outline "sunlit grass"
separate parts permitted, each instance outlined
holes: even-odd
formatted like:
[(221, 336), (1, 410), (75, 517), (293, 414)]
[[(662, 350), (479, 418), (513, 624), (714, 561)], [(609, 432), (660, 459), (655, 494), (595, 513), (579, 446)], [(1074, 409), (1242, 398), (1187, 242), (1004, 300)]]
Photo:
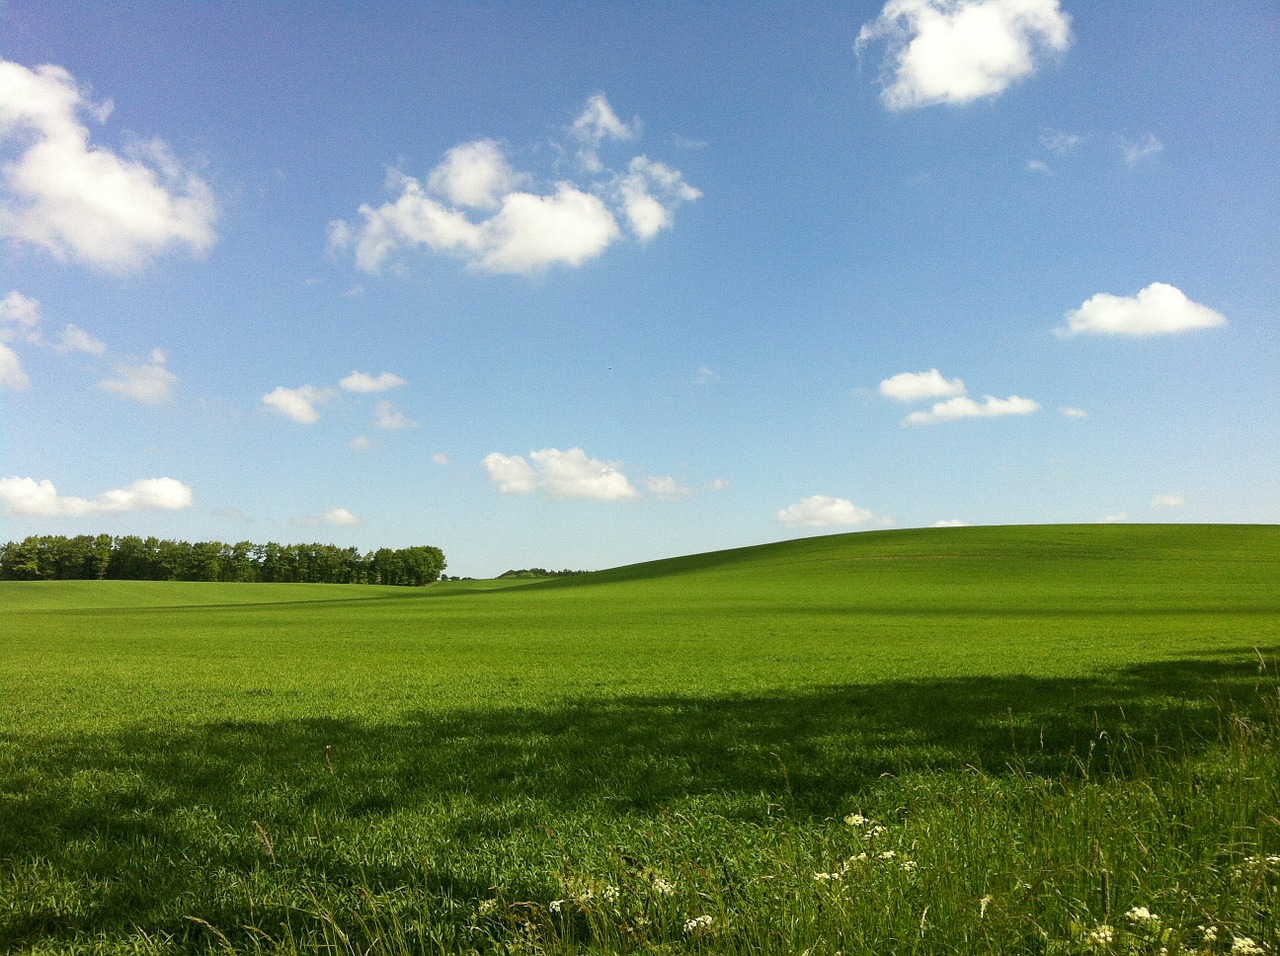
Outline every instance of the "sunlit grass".
[(1134, 527), (927, 531), (823, 538), (501, 589), (489, 583), (447, 583), (414, 592), (320, 586), (68, 584), (1, 586), (0, 661), (7, 675), (0, 711), (0, 948), (54, 952), (280, 951), (287, 952), (1125, 952), (1274, 952), (1280, 788), (1274, 652), (1280, 645), (1280, 534), (1273, 528)]

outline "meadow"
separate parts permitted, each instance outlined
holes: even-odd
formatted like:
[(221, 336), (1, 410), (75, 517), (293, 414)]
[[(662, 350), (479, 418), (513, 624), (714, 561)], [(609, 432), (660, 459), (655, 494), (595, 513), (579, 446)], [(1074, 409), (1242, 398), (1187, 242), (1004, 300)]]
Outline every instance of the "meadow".
[(0, 582), (0, 951), (50, 953), (787, 953), (1280, 953), (1280, 526), (1098, 526), (896, 530), (820, 537), (546, 580), (448, 582), (412, 589), (373, 586), (108, 582)]

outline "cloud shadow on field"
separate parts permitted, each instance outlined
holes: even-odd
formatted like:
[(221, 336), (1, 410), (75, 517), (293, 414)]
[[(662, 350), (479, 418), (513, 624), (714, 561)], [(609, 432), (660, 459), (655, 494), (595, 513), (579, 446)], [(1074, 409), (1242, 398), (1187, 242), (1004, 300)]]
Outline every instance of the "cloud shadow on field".
[[(414, 714), (384, 725), (339, 718), (257, 722), (231, 721), (68, 739), (0, 738), (0, 858), (8, 866), (47, 865), (60, 879), (97, 886), (97, 905), (68, 914), (15, 905), (0, 909), (0, 950), (44, 937), (117, 932), (159, 921), (177, 934), (191, 930), (172, 910), (191, 913), (213, 892), (213, 869), (250, 876), (265, 863), (255, 821), (282, 843), (305, 844), (320, 826), (358, 831), (446, 817), (442, 842), (456, 851), (572, 816), (658, 815), (673, 804), (706, 794), (745, 807), (762, 796), (785, 803), (799, 817), (845, 814), (882, 776), (977, 767), (994, 776), (1018, 770), (1052, 777), (1079, 772), (1075, 758), (1091, 754), (1092, 773), (1126, 775), (1132, 763), (1109, 758), (1110, 740), (1190, 754), (1216, 743), (1227, 714), (1275, 694), (1275, 676), (1258, 668), (1280, 648), (1137, 665), (1105, 678), (963, 678), (820, 687), (772, 694), (707, 697), (660, 695), (578, 700), (543, 707), (497, 707)], [(306, 872), (338, 885), (398, 886), (415, 879), (415, 865), (375, 859), (357, 866), (315, 840)], [(433, 868), (434, 888), (463, 900), (485, 896), (488, 881)], [(223, 891), (208, 918), (224, 926), (241, 926), (249, 919)]]

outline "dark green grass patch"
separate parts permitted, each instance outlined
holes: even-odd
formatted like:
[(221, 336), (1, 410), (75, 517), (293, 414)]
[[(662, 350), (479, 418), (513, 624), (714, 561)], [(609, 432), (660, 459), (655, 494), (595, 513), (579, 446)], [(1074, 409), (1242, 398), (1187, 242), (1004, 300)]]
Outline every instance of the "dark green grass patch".
[[(76, 583), (0, 586), (0, 668), (0, 950), (433, 952), (498, 951), (947, 952), (1230, 951), (1237, 938), (1271, 948), (1280, 798), (1273, 663), (1280, 641), (1280, 535), (1275, 528), (1147, 527), (953, 529), (827, 537), (502, 588), (487, 582), (451, 582), (413, 591), (313, 586)], [(1124, 915), (1137, 906), (1160, 915), (1157, 924)]]

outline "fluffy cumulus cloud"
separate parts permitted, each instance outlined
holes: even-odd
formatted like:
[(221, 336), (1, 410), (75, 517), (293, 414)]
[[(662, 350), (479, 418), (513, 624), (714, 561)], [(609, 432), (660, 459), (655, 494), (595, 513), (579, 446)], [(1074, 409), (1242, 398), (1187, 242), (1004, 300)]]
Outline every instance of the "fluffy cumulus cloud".
[(39, 301), (12, 290), (0, 302), (0, 389), (19, 391), (29, 388), (30, 380), (18, 354), (8, 343), (27, 342), (42, 342), (38, 327), (41, 319)]
[(663, 477), (653, 476), (646, 479), (645, 484), (646, 490), (651, 494), (663, 500), (672, 501), (687, 497), (692, 494), (692, 489), (682, 485), (673, 477)]
[(400, 411), (394, 409), (390, 401), (382, 401), (375, 407), (374, 416), (374, 423), (377, 428), (388, 430), (396, 430), (418, 427), (418, 423), (410, 419)]
[(296, 388), (278, 387), (262, 397), (262, 403), (290, 420), (303, 424), (312, 424), (319, 420), (320, 415), (318, 406), (327, 402), (333, 397), (333, 390), (310, 385), (306, 385)]
[(484, 466), (490, 478), (503, 493), (526, 494), (537, 493), (553, 499), (581, 499), (612, 501), (635, 498), (640, 494), (617, 464), (589, 458), (581, 448), (573, 448), (566, 451), (549, 448), (530, 452), (529, 459), (493, 452), (484, 459)]
[(961, 378), (945, 379), (938, 369), (934, 368), (924, 372), (904, 372), (883, 380), (879, 385), (880, 395), (899, 401), (910, 402), (929, 399), (963, 395), (967, 389)]
[(888, 0), (877, 19), (861, 27), (856, 47), (860, 53), (868, 44), (885, 41), (887, 49), (882, 100), (890, 110), (902, 110), (938, 104), (963, 104), (999, 94), (1017, 81), (1032, 74), (1046, 55), (1065, 53), (1071, 42), (1070, 19), (1060, 8), (1058, 0)]
[(960, 396), (936, 403), (927, 411), (913, 412), (904, 419), (904, 425), (932, 425), (972, 418), (988, 418), (1032, 414), (1040, 409), (1039, 403), (1015, 395), (1005, 399), (987, 396), (980, 402), (965, 396)]
[(129, 272), (145, 266), (157, 256), (178, 247), (198, 255), (208, 250), (215, 240), (214, 225), (219, 211), (211, 190), (201, 178), (178, 162), (160, 139), (134, 144), (125, 155), (92, 143), (85, 119), (105, 123), (112, 103), (92, 104), (68, 70), (50, 64), (32, 69), (0, 59), (0, 145), (5, 161), (0, 167), (0, 236), (42, 247), (59, 260), (71, 259), (109, 272)]
[(68, 324), (60, 334), (56, 348), (61, 353), (76, 352), (97, 356), (103, 356), (107, 350), (106, 344), (85, 330), (73, 324)]
[(661, 231), (673, 225), (675, 207), (684, 202), (691, 202), (701, 197), (701, 192), (683, 181), (681, 172), (663, 164), (639, 155), (630, 162), (627, 173), (616, 180), (615, 187), (618, 202), (636, 237), (642, 241), (647, 241)]
[(789, 527), (816, 527), (864, 525), (877, 519), (874, 513), (845, 499), (821, 495), (815, 495), (775, 512), (775, 519)]
[(515, 191), (531, 178), (527, 174), (519, 173), (510, 166), (497, 142), (490, 140), (481, 140), (455, 146), (447, 152), (443, 161), (428, 176), (428, 188), (457, 207), (490, 210), (499, 208), (503, 196)]
[(406, 380), (390, 372), (383, 372), (376, 376), (357, 371), (353, 372), (339, 381), (339, 387), (345, 391), (355, 393), (375, 393), (385, 391), (408, 384)]
[(1221, 313), (1191, 300), (1179, 289), (1166, 283), (1154, 282), (1133, 296), (1125, 297), (1101, 292), (1086, 300), (1080, 307), (1065, 314), (1066, 325), (1055, 329), (1057, 336), (1065, 338), (1081, 335), (1106, 335), (1138, 338), (1179, 333), (1225, 325), (1227, 320)]
[(91, 499), (60, 495), (51, 481), (20, 477), (0, 479), (0, 503), (9, 515), (80, 516), (149, 510), (179, 510), (193, 506), (193, 493), (190, 487), (172, 478), (156, 478), (137, 481), (126, 487), (105, 492)]
[(1040, 410), (1040, 405), (1035, 401), (1014, 395), (1002, 400), (988, 395), (980, 403), (967, 396), (965, 383), (961, 378), (947, 379), (936, 368), (923, 372), (908, 372), (898, 374), (882, 381), (879, 386), (880, 394), (895, 401), (914, 402), (940, 398), (929, 410), (912, 412), (903, 421), (903, 425), (931, 425), (971, 418), (985, 418), (1029, 414)]
[(1176, 508), (1184, 506), (1186, 502), (1185, 498), (1181, 495), (1175, 494), (1162, 494), (1154, 497), (1150, 503), (1152, 508)]
[(152, 352), (149, 361), (117, 364), (114, 369), (114, 377), (102, 380), (98, 384), (99, 388), (146, 405), (161, 405), (171, 400), (179, 377), (166, 367), (167, 358), (163, 350), (157, 349)]
[(329, 226), (330, 248), (351, 253), (358, 268), (376, 275), (398, 253), (416, 248), (456, 256), (478, 271), (529, 276), (555, 266), (577, 267), (597, 257), (624, 235), (618, 217), (624, 218), (636, 238), (644, 242), (672, 224), (675, 208), (702, 195), (685, 181), (679, 171), (641, 155), (630, 160), (624, 173), (609, 170), (596, 153), (605, 140), (631, 138), (637, 127), (621, 123), (603, 95), (593, 96), (569, 133), (578, 140), (587, 182), (561, 180), (539, 185), (532, 174), (514, 169), (499, 143), (488, 138), (454, 146), (424, 180), (395, 171), (388, 177), (388, 187), (396, 197), (378, 206), (363, 204), (355, 221), (335, 220)]
[(30, 387), (30, 378), (16, 352), (7, 345), (0, 342), (0, 389), (15, 391), (23, 391)]
[(325, 513), (323, 517), (324, 523), (337, 526), (355, 526), (362, 523), (361, 519), (348, 509), (340, 507), (331, 510)]

